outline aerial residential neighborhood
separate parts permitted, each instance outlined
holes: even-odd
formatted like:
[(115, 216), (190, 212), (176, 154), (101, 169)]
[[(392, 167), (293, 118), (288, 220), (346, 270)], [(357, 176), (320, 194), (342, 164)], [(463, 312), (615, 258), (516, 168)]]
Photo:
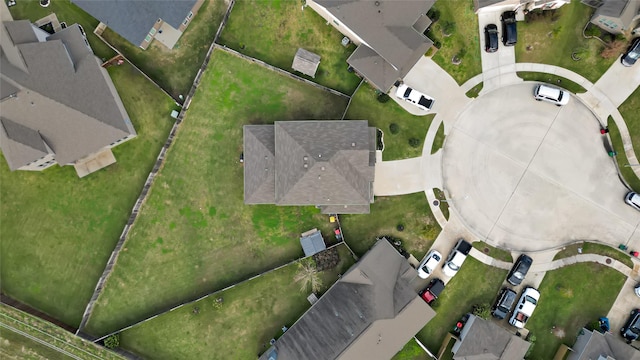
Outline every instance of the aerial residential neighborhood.
[(640, 0), (3, 0), (0, 7), (0, 350), (2, 359), (361, 359), (640, 360), (640, 64)]

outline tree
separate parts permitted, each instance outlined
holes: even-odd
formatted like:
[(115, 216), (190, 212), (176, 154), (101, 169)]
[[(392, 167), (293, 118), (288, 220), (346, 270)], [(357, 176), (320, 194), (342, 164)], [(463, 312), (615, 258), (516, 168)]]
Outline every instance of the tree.
[(320, 278), (315, 262), (311, 259), (304, 259), (298, 263), (298, 271), (294, 277), (294, 281), (301, 283), (301, 292), (306, 292), (310, 286), (312, 292), (318, 292), (322, 285), (322, 281)]
[(109, 349), (113, 349), (119, 347), (119, 334), (115, 334), (111, 335), (104, 340), (104, 345)]
[(473, 306), (473, 312), (472, 310), (473, 315), (486, 320), (490, 317), (490, 304), (484, 303), (482, 304), (477, 304)]

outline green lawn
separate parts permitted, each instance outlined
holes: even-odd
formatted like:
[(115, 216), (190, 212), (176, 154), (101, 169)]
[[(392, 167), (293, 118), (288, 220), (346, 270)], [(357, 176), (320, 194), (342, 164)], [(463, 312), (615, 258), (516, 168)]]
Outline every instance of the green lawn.
[[(629, 185), (633, 189), (637, 192), (640, 192), (640, 180), (634, 171), (635, 166), (632, 167), (625, 153), (622, 143), (622, 139), (618, 128), (614, 121), (609, 117), (607, 126), (609, 130), (609, 134), (611, 139), (613, 148), (617, 154), (615, 158), (617, 162), (620, 172), (625, 180)], [(634, 142), (634, 151), (638, 151), (636, 146)]]
[[(405, 248), (417, 258), (421, 259), (430, 247), (441, 230), (429, 209), (424, 192), (407, 195), (388, 197), (376, 197), (372, 205), (370, 214), (344, 215), (340, 217), (345, 238), (347, 243), (357, 255), (362, 256), (375, 242), (376, 236), (389, 235), (401, 239)], [(398, 231), (397, 227), (401, 223), (404, 227), (404, 231)]]
[(619, 110), (624, 119), (629, 131), (636, 155), (640, 160), (640, 87), (638, 87), (619, 108)]
[[(523, 22), (518, 22), (518, 41), (516, 45), (516, 62), (525, 62), (542, 63), (559, 66), (573, 71), (594, 82), (604, 73), (615, 60), (615, 56), (605, 60), (600, 54), (604, 46), (598, 39), (585, 39), (582, 35), (582, 30), (589, 20), (594, 10), (577, 0), (573, 0), (570, 4), (565, 5), (557, 10), (545, 11), (543, 16), (538, 16), (534, 13), (530, 13)], [(581, 60), (577, 61), (573, 60), (571, 56), (572, 52), (578, 52)]]
[(491, 257), (499, 260), (511, 263), (513, 259), (510, 252), (500, 249), (494, 247), (482, 241), (473, 242), (472, 246), (477, 249)]
[(121, 52), (131, 61), (177, 100), (179, 95), (186, 96), (190, 89), (194, 79), (205, 58), (206, 53), (213, 41), (216, 32), (227, 8), (227, 2), (222, 0), (211, 0), (204, 2), (198, 13), (193, 19), (189, 26), (173, 49), (169, 49), (158, 41), (153, 41), (147, 50), (143, 50), (123, 38), (112, 30), (108, 28), (103, 32), (102, 37)]
[[(427, 35), (436, 45), (441, 44), (440, 48), (433, 57), (434, 61), (444, 69), (461, 85), (468, 80), (482, 71), (480, 56), (480, 46), (478, 29), (479, 27), (472, 0), (458, 0), (454, 1), (437, 1), (431, 11), (438, 13), (440, 18), (431, 26)], [(456, 55), (462, 60), (458, 66), (452, 63), (452, 58)], [(445, 37), (445, 33), (451, 35)]]
[(129, 216), (132, 208), (152, 167), (172, 124), (169, 114), (174, 103), (129, 64), (108, 69), (139, 136), (113, 149), (117, 163), (79, 180), (73, 166), (53, 167), (43, 172), (10, 171), (4, 158), (0, 159), (0, 231), (3, 240), (0, 244), (0, 262), (2, 291), (70, 325), (77, 326), (96, 284)]
[(327, 217), (314, 207), (278, 207), (271, 205), (248, 206), (243, 203), (243, 169), (238, 160), (242, 149), (242, 124), (270, 124), (277, 120), (340, 118), (346, 103), (345, 99), (271, 71), (222, 51), (216, 50), (173, 145), (135, 224), (123, 251), (88, 324), (87, 331), (98, 335), (113, 331), (166, 308), (226, 286), (301, 256), (302, 252), (299, 242), (299, 234), (316, 226), (329, 235), (330, 225)]
[[(344, 119), (357, 120), (369, 120), (369, 124), (378, 128), (384, 132), (384, 141), (385, 147), (383, 153), (383, 160), (395, 160), (414, 157), (421, 156), (423, 144), (427, 131), (432, 120), (435, 115), (431, 114), (424, 116), (415, 116), (410, 114), (391, 99), (384, 103), (379, 102), (377, 99), (378, 94), (371, 86), (363, 84), (353, 96), (352, 101), (346, 114)], [(418, 146), (414, 147), (409, 144), (409, 140), (413, 138), (418, 139)], [(397, 133), (392, 133), (390, 125), (395, 123), (398, 127)]]
[(355, 48), (354, 44), (344, 48), (340, 42), (344, 36), (308, 6), (301, 10), (303, 2), (297, 1), (267, 0), (245, 0), (236, 2), (229, 19), (219, 39), (219, 43), (250, 56), (264, 61), (282, 69), (293, 72), (291, 65), (298, 48), (303, 48), (321, 56), (321, 61), (314, 79), (300, 73), (296, 74), (349, 95), (355, 90), (360, 80), (356, 75), (347, 71), (348, 66), (346, 60)]
[(532, 81), (541, 82), (558, 86), (567, 90), (573, 93), (582, 93), (586, 92), (586, 89), (580, 85), (572, 81), (560, 76), (545, 73), (533, 72), (517, 72), (517, 76), (521, 78), (526, 81)]
[(474, 98), (478, 97), (480, 92), (483, 88), (483, 84), (482, 82), (476, 85), (464, 94), (468, 97), (473, 98)]
[(0, 347), (0, 356), (4, 359), (29, 359), (70, 360), (74, 358), (72, 358), (62, 353), (48, 347), (40, 343), (7, 329), (3, 329), (0, 333), (0, 342), (3, 344)]
[(444, 193), (441, 189), (435, 188), (433, 189), (435, 197), (439, 200), (440, 200), (439, 207), (444, 217), (448, 220), (450, 215), (448, 202)]
[(85, 31), (89, 42), (95, 54), (102, 59), (107, 59), (116, 54), (106, 44), (93, 34), (93, 30), (100, 22), (95, 19), (78, 7), (70, 2), (70, 0), (59, 0), (51, 1), (49, 6), (46, 9), (39, 5), (39, 1), (32, 0), (30, 1), (16, 1), (16, 5), (9, 8), (14, 20), (19, 20), (26, 19), (34, 22), (54, 12), (60, 22), (66, 22), (68, 26), (77, 23), (81, 25)]
[(418, 333), (417, 338), (432, 352), (438, 351), (447, 333), (453, 329), (457, 321), (465, 314), (472, 310), (472, 306), (476, 304), (491, 303), (495, 298), (506, 276), (508, 271), (485, 265), (470, 257), (465, 262), (459, 272), (449, 283), (433, 306), (436, 316)]
[[(301, 292), (299, 284), (292, 280), (298, 267), (294, 264), (242, 284), (234, 288), (161, 316), (122, 333), (121, 340), (122, 346), (146, 358), (161, 359), (255, 359), (257, 355), (267, 350), (269, 346), (269, 340), (280, 335), (282, 326), (290, 326), (311, 306), (306, 299), (308, 292)], [(338, 274), (344, 273), (354, 262), (346, 247), (339, 246), (342, 262), (337, 268), (322, 273), (325, 279), (325, 290), (337, 280)], [(216, 308), (215, 299), (222, 297), (224, 302)], [(196, 306), (199, 311), (194, 313)]]
[(580, 243), (567, 246), (554, 256), (554, 260), (570, 257), (578, 254), (578, 248), (582, 248), (582, 254), (597, 254), (613, 258), (613, 259), (617, 260), (631, 268), (633, 268), (633, 262), (630, 257), (626, 252), (616, 249), (606, 245), (596, 243), (587, 242), (583, 243)]
[(427, 354), (418, 344), (414, 339), (411, 339), (391, 360), (426, 360), (431, 358)]
[[(538, 307), (527, 324), (527, 329), (538, 338), (529, 359), (552, 359), (561, 343), (573, 345), (580, 329), (584, 326), (602, 316), (606, 315), (614, 302), (625, 280), (624, 276), (611, 268), (595, 263), (580, 263), (555, 270), (547, 273), (539, 288), (541, 295)], [(558, 337), (551, 331), (564, 331), (564, 336)]]
[(438, 150), (442, 148), (445, 139), (444, 128), (444, 122), (439, 126), (432, 144), (431, 154), (435, 154)]

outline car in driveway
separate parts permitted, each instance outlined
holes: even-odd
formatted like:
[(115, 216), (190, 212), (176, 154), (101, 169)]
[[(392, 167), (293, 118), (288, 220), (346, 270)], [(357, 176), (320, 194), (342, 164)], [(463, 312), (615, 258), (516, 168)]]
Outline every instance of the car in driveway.
[(515, 302), (517, 297), (517, 293), (511, 289), (507, 288), (503, 288), (499, 294), (495, 304), (492, 308), (491, 313), (495, 318), (500, 319), (504, 319), (510, 312)]
[(632, 207), (640, 211), (640, 194), (633, 192), (629, 192), (625, 197), (625, 202)]
[(640, 37), (633, 40), (628, 50), (622, 55), (621, 60), (622, 65), (629, 67), (635, 64), (640, 57)]
[(526, 325), (526, 323), (534, 311), (540, 298), (540, 294), (538, 290), (531, 287), (527, 287), (523, 292), (517, 304), (509, 321), (510, 324), (515, 327), (521, 329)]
[(470, 243), (460, 238), (450, 253), (444, 265), (442, 266), (443, 270), (443, 274), (449, 277), (455, 276), (464, 262), (472, 247)]
[(632, 341), (637, 340), (640, 336), (640, 309), (635, 309), (631, 311), (629, 318), (625, 324), (621, 329), (621, 335), (626, 339), (627, 343), (631, 343)]
[(544, 101), (549, 102), (558, 106), (566, 105), (569, 101), (570, 96), (568, 92), (564, 90), (558, 88), (543, 84), (537, 84), (534, 89), (534, 99), (538, 101)]
[(508, 275), (507, 280), (511, 285), (516, 286), (520, 284), (524, 279), (532, 264), (532, 259), (528, 256), (522, 253), (518, 258)]
[(396, 91), (396, 97), (404, 100), (412, 104), (425, 111), (429, 111), (432, 107), (435, 101), (434, 99), (410, 87), (405, 84), (400, 84)]
[(433, 279), (426, 288), (419, 293), (420, 297), (429, 304), (433, 303), (438, 297), (442, 291), (446, 287), (443, 281), (439, 279)]
[(436, 250), (431, 250), (426, 257), (420, 264), (418, 268), (418, 276), (423, 279), (426, 279), (433, 271), (438, 265), (442, 259), (441, 253)]
[(516, 15), (515, 11), (506, 11), (501, 15), (502, 31), (502, 41), (505, 46), (514, 46), (517, 42), (517, 34)]
[(489, 24), (484, 28), (485, 42), (485, 52), (492, 53), (497, 51), (499, 42), (498, 39), (498, 27), (494, 24)]

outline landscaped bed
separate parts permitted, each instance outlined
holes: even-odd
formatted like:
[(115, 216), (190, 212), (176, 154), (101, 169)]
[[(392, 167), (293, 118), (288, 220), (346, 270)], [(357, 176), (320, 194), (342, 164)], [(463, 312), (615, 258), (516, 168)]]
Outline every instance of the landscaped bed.
[(496, 248), (482, 241), (473, 242), (472, 246), (478, 250), (486, 254), (491, 257), (502, 261), (511, 263), (513, 260), (511, 253), (508, 251)]
[[(183, 359), (187, 358), (210, 359), (252, 359), (269, 348), (269, 340), (282, 334), (282, 326), (290, 326), (311, 306), (306, 297), (310, 294), (310, 290), (301, 291), (300, 284), (293, 280), (298, 270), (296, 263), (252, 280), (169, 313), (126, 331), (121, 334), (122, 346), (146, 358), (163, 359)], [(322, 272), (324, 286), (318, 296), (329, 288), (354, 262), (346, 246), (340, 245), (338, 249), (341, 260), (336, 268)]]
[(173, 123), (169, 115), (174, 106), (174, 102), (128, 64), (109, 68), (109, 72), (139, 136), (113, 149), (117, 162), (80, 180), (72, 166), (54, 166), (42, 172), (15, 171), (10, 173), (4, 157), (0, 158), (0, 198), (0, 231), (3, 240), (0, 244), (2, 291), (70, 325), (77, 326), (99, 278), (128, 218), (137, 198)]
[(533, 81), (551, 84), (577, 94), (586, 92), (586, 89), (580, 85), (572, 81), (562, 77), (556, 75), (536, 72), (517, 72), (517, 75), (521, 78), (526, 81)]
[(346, 60), (355, 48), (354, 44), (344, 48), (341, 44), (343, 35), (330, 25), (310, 7), (302, 7), (303, 3), (299, 1), (263, 0), (237, 1), (220, 38), (219, 43), (247, 55), (264, 61), (282, 69), (293, 72), (291, 66), (298, 47), (322, 56), (315, 78), (308, 77), (300, 73), (296, 74), (349, 95), (355, 90), (360, 80), (356, 75), (347, 71), (348, 66)]
[(167, 154), (165, 166), (160, 172), (124, 247), (119, 259), (89, 322), (87, 330), (95, 334), (104, 334), (145, 318), (161, 310), (232, 284), (301, 256), (300, 233), (316, 227), (328, 237), (332, 229), (328, 217), (312, 206), (307, 207), (263, 205), (248, 206), (243, 203), (243, 168), (239, 160), (242, 148), (243, 124), (270, 124), (278, 120), (339, 119), (346, 105), (346, 99), (284, 76), (220, 50), (216, 50), (173, 145)]
[(579, 263), (548, 272), (540, 285), (539, 289), (541, 296), (538, 306), (527, 324), (527, 329), (537, 338), (530, 359), (552, 359), (560, 344), (573, 345), (581, 328), (607, 314), (615, 300), (625, 280), (625, 276), (611, 268), (595, 263)]

